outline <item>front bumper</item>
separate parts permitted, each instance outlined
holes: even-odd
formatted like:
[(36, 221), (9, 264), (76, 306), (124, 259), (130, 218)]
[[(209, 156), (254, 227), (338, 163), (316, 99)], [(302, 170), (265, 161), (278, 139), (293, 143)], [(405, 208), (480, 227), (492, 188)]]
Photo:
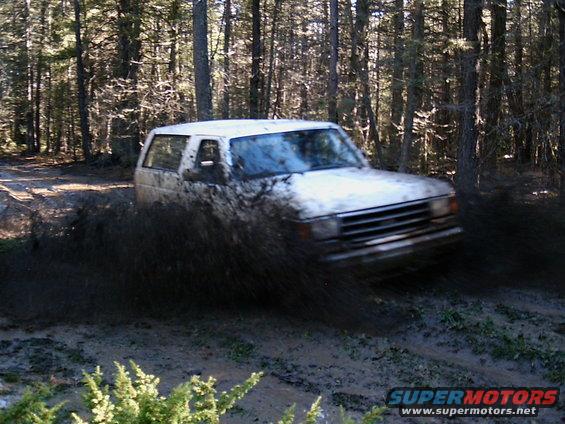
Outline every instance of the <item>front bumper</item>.
[(324, 262), (340, 266), (344, 266), (360, 264), (368, 264), (379, 263), (383, 265), (411, 258), (415, 256), (433, 256), (437, 251), (448, 247), (461, 240), (463, 232), (463, 229), (459, 226), (448, 226), (450, 227), (429, 228), (399, 235), (395, 235), (383, 238), (379, 238), (366, 242), (363, 247), (326, 254), (323, 258)]

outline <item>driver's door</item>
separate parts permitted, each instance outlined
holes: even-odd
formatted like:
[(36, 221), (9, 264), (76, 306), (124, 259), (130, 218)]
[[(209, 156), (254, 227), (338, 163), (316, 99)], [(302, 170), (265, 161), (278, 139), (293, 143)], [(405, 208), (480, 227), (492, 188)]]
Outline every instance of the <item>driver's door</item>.
[(218, 137), (208, 136), (194, 136), (191, 140), (191, 146), (187, 156), (182, 173), (184, 188), (189, 201), (200, 200), (207, 200), (212, 196), (220, 191), (226, 185), (228, 177), (228, 172), (225, 160), (225, 145), (222, 139)]

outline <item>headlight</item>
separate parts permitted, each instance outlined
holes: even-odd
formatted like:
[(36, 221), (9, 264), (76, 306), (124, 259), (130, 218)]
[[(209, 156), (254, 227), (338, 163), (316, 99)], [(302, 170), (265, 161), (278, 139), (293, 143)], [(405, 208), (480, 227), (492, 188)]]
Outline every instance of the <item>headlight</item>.
[(432, 217), (436, 218), (448, 215), (451, 213), (451, 209), (450, 198), (446, 197), (443, 198), (435, 199), (430, 202), (430, 208)]
[(335, 218), (323, 218), (325, 219), (316, 220), (311, 222), (311, 230), (313, 238), (318, 239), (323, 239), (334, 238), (339, 235), (340, 225), (339, 220)]
[(340, 222), (338, 218), (328, 217), (299, 223), (299, 234), (302, 239), (312, 239), (320, 240), (334, 238), (339, 235), (340, 227)]

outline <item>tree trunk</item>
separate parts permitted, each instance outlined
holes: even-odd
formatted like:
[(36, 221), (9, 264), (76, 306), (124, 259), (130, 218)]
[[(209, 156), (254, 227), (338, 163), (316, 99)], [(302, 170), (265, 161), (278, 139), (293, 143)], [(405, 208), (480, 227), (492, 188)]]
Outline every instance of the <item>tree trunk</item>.
[(302, 25), (300, 37), (300, 57), (301, 67), (300, 90), (300, 100), (299, 115), (300, 119), (308, 119), (309, 103), (309, 94), (308, 87), (310, 82), (308, 73), (309, 65), (309, 60), (308, 49), (309, 51), (307, 32), (307, 21), (303, 16), (302, 21)]
[[(513, 15), (515, 40), (514, 47), (514, 66), (515, 70), (514, 81), (510, 81), (509, 77), (506, 84), (509, 102), (513, 116), (513, 124), (514, 156), (515, 160), (522, 163), (527, 162), (531, 159), (526, 154), (524, 143), (526, 131), (526, 127), (530, 125), (529, 118), (526, 123), (524, 111), (524, 106), (523, 87), (524, 83), (523, 70), (523, 50), (522, 27), (522, 0), (514, 0), (514, 17)], [(508, 72), (506, 68), (506, 76)]]
[(116, 72), (116, 76), (122, 80), (124, 85), (122, 97), (118, 105), (120, 116), (113, 119), (112, 124), (112, 156), (124, 165), (130, 166), (135, 163), (136, 157), (140, 149), (140, 130), (139, 126), (140, 116), (140, 108), (138, 90), (138, 82), (141, 57), (141, 23), (142, 15), (141, 0), (119, 0), (117, 4), (118, 8), (117, 26), (118, 30), (118, 50)]
[(393, 41), (394, 45), (393, 66), (391, 89), (391, 118), (389, 130), (389, 136), (390, 142), (393, 146), (398, 145), (399, 139), (399, 130), (403, 112), (403, 80), (404, 66), (403, 62), (404, 48), (404, 0), (394, 0), (394, 7), (395, 11), (394, 20), (394, 37)]
[(328, 93), (328, 120), (337, 123), (338, 121), (337, 105), (338, 83), (338, 75), (337, 71), (338, 59), (338, 42), (339, 44), (338, 29), (339, 24), (338, 19), (339, 13), (338, 0), (330, 0), (330, 55), (329, 70)]
[(365, 40), (365, 45), (363, 63), (360, 70), (360, 74), (363, 90), (363, 101), (369, 122), (369, 137), (374, 147), (376, 154), (379, 167), (384, 167), (384, 160), (378, 132), (377, 116), (372, 106), (369, 76), (369, 50), (367, 40)]
[(224, 7), (224, 22), (225, 24), (223, 46), (223, 86), (222, 109), (222, 119), (229, 119), (230, 115), (230, 82), (231, 78), (230, 69), (230, 54), (232, 30), (232, 11), (231, 0), (225, 0)]
[(207, 35), (208, 31), (207, 14), (207, 0), (193, 0), (193, 22), (194, 34), (193, 47), (194, 63), (195, 81), (196, 103), (198, 120), (203, 121), (212, 119), (212, 105), (210, 79), (210, 69), (208, 55), (208, 43)]
[[(275, 101), (273, 105), (273, 109), (272, 114), (273, 117), (278, 117), (282, 116), (282, 106), (284, 93), (285, 89), (286, 75), (286, 64), (288, 55), (287, 50), (288, 42), (287, 44), (288, 36), (283, 33), (281, 43), (285, 47), (281, 49), (280, 54), (280, 58), (277, 69), (276, 76), (276, 88)], [(292, 16), (292, 10), (291, 13)]]
[(359, 82), (361, 83), (362, 109), (364, 113), (362, 122), (365, 127), (367, 119), (369, 126), (368, 137), (371, 141), (375, 150), (379, 166), (383, 166), (383, 157), (379, 137), (377, 125), (377, 117), (374, 111), (371, 101), (371, 94), (369, 76), (369, 50), (367, 32), (368, 32), (370, 12), (370, 0), (357, 0), (355, 5), (356, 11), (354, 30), (355, 36), (351, 38), (356, 42), (352, 47), (351, 62), (350, 64), (353, 79), (349, 81), (351, 85), (355, 85)]
[(506, 34), (507, 6), (506, 0), (491, 0), (491, 47), (490, 76), (487, 102), (486, 108), (485, 134), (481, 153), (481, 159), (486, 169), (496, 169), (496, 164), (499, 140), (499, 131), (498, 127), (500, 119), (502, 95), (502, 87), (506, 69), (505, 62)]
[(275, 51), (275, 40), (277, 32), (278, 20), (280, 9), (282, 4), (282, 0), (275, 0), (272, 22), (271, 32), (271, 36), (269, 52), (269, 62), (267, 79), (267, 83), (265, 91), (265, 99), (264, 116), (268, 117), (270, 113), (271, 94), (273, 77), (274, 75)]
[(54, 132), (54, 140), (52, 148), (53, 154), (57, 155), (61, 150), (63, 138), (63, 125), (65, 109), (64, 107), (65, 103), (65, 89), (64, 84), (60, 83), (56, 85), (54, 91), (54, 101), (53, 103), (58, 106), (54, 110), (53, 122)]
[(45, 152), (50, 154), (51, 150), (51, 136), (52, 114), (52, 109), (53, 105), (52, 98), (52, 73), (51, 66), (48, 66), (47, 71), (47, 100), (45, 122), (45, 135), (46, 143)]
[(130, 158), (127, 162), (134, 165), (141, 148), (140, 139), (140, 115), (141, 113), (139, 100), (138, 87), (139, 71), (141, 63), (141, 30), (142, 10), (141, 5), (142, 0), (131, 0), (131, 62), (130, 67), (131, 93), (128, 97), (128, 109), (132, 110), (132, 116), (129, 133), (130, 133)]
[(22, 131), (25, 125), (26, 112), (29, 106), (27, 103), (27, 90), (28, 86), (27, 81), (28, 70), (27, 41), (27, 30), (28, 20), (25, 6), (24, 13), (21, 13), (21, 5), (14, 2), (11, 5), (11, 18), (13, 25), (15, 56), (11, 66), (7, 66), (7, 70), (13, 75), (11, 82), (14, 101), (12, 112), (11, 138), (18, 147), (27, 143), (25, 132)]
[(359, 39), (360, 33), (363, 29), (363, 18), (359, 16), (360, 10), (362, 9), (359, 1), (355, 1), (356, 16), (354, 21), (352, 6), (352, 1), (348, 0), (345, 5), (345, 10), (346, 16), (350, 30), (350, 39), (351, 47), (349, 61), (349, 65), (344, 92), (345, 92), (341, 102), (341, 107), (343, 118), (343, 125), (349, 130), (353, 131), (355, 124), (355, 111), (357, 99), (358, 86), (358, 74), (360, 46)]
[[(480, 35), (479, 42), (482, 48), (480, 52), (477, 66), (478, 72), (478, 122), (482, 122), (486, 121), (486, 102), (488, 98), (487, 93), (489, 72), (490, 70), (489, 66), (490, 54), (490, 32), (486, 22), (481, 18), (479, 23), (480, 27)], [(485, 0), (483, 0), (483, 6), (484, 8)], [(480, 145), (478, 150), (480, 151)]]
[(381, 39), (382, 37), (381, 32), (381, 28), (382, 22), (379, 22), (376, 29), (376, 54), (375, 61), (376, 59), (375, 80), (375, 87), (376, 91), (375, 96), (375, 104), (374, 108), (376, 116), (379, 116), (380, 110), (381, 100)]
[(119, 0), (118, 9), (118, 77), (125, 79), (136, 79), (140, 64), (139, 64), (141, 43), (140, 39), (141, 25), (141, 7), (140, 0)]
[(47, 0), (42, 0), (40, 10), (40, 15), (39, 19), (40, 23), (40, 31), (38, 43), (37, 56), (35, 90), (35, 106), (34, 110), (35, 114), (34, 121), (35, 128), (34, 126), (35, 141), (34, 150), (39, 153), (41, 149), (41, 97), (42, 99), (41, 93), (42, 73), (44, 65), (44, 60), (43, 53), (46, 29), (46, 16), (48, 4)]
[(451, 11), (449, 1), (447, 0), (442, 0), (441, 5), (442, 45), (441, 75), (441, 89), (439, 110), (437, 118), (439, 142), (437, 144), (437, 149), (440, 158), (445, 158), (448, 154), (450, 149), (451, 143), (452, 132), (451, 128), (452, 122), (450, 109), (452, 101), (451, 91), (452, 65), (452, 58), (449, 49), (449, 44), (452, 37), (452, 33), (449, 21), (449, 16)]
[(33, 66), (31, 58), (32, 44), (32, 22), (30, 14), (31, 12), (31, 0), (25, 0), (25, 6), (24, 11), (25, 17), (26, 33), (25, 37), (26, 41), (26, 49), (25, 56), (26, 54), (27, 74), (27, 109), (25, 113), (26, 129), (26, 136), (27, 152), (32, 154), (35, 150), (34, 121), (34, 115), (33, 111), (34, 105), (33, 101), (34, 93), (33, 87), (34, 83), (34, 77)]
[(560, 183), (560, 203), (565, 206), (565, 0), (560, 0), (556, 2), (558, 10), (559, 26), (559, 161)]
[(38, 53), (35, 76), (35, 88), (34, 103), (35, 101), (34, 110), (34, 152), (39, 153), (41, 149), (41, 102), (42, 98), (41, 93), (41, 88), (42, 72), (43, 64), (42, 53)]
[(541, 162), (542, 168), (547, 168), (549, 164), (553, 162), (554, 158), (551, 143), (550, 124), (552, 112), (552, 84), (553, 44), (554, 37), (552, 21), (552, 0), (544, 0), (542, 13), (543, 15), (542, 36), (540, 52), (540, 58), (542, 62), (541, 97), (543, 100), (542, 109), (540, 117), (540, 144)]
[(88, 163), (91, 159), (91, 141), (89, 121), (88, 101), (85, 84), (85, 72), (83, 60), (83, 48), (81, 34), (81, 19), (80, 21), (81, 11), (80, 0), (74, 0), (75, 26), (76, 58), (76, 72), (78, 92), (78, 102), (80, 123), (81, 129), (82, 149), (84, 157)]
[(255, 119), (259, 118), (259, 100), (260, 96), (261, 74), (262, 51), (261, 46), (261, 23), (260, 0), (251, 0), (252, 24), (252, 41), (251, 52), (252, 60), (250, 86), (249, 109), (250, 118)]
[(410, 152), (412, 145), (414, 136), (413, 132), (415, 115), (421, 106), (422, 100), (423, 74), (422, 50), (424, 39), (424, 23), (423, 4), (422, 0), (414, 0), (413, 9), (414, 7), (413, 16), (414, 22), (413, 26), (409, 60), (410, 60), (409, 73), (409, 78), (407, 92), (407, 96), (406, 113), (404, 121), (404, 130), (398, 171), (404, 172), (408, 169), (410, 157)]
[[(173, 90), (177, 91), (177, 79), (178, 57), (178, 41), (180, 14), (180, 0), (172, 0), (169, 12), (169, 22), (170, 28), (169, 32), (170, 42), (168, 68), (168, 73), (171, 79)], [(157, 32), (159, 32), (160, 23), (157, 19)]]
[(472, 194), (476, 192), (478, 180), (476, 150), (478, 133), (477, 128), (477, 84), (478, 80), (477, 69), (478, 58), (480, 51), (479, 37), (480, 23), (482, 12), (482, 0), (464, 0), (463, 36), (467, 46), (460, 52), (461, 70), (460, 107), (460, 136), (457, 159), (457, 172), (456, 181), (457, 187), (462, 194)]

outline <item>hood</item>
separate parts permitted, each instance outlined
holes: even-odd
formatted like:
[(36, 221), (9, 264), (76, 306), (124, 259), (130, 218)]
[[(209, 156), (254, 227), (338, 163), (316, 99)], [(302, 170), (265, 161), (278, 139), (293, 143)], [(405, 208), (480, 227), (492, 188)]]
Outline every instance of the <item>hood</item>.
[(290, 196), (300, 212), (301, 218), (305, 219), (345, 212), (378, 207), (450, 194), (453, 190), (450, 184), (439, 180), (420, 176), (377, 170), (365, 166), (365, 168), (342, 168), (307, 172), (303, 174), (293, 174), (288, 180), (284, 189)]

